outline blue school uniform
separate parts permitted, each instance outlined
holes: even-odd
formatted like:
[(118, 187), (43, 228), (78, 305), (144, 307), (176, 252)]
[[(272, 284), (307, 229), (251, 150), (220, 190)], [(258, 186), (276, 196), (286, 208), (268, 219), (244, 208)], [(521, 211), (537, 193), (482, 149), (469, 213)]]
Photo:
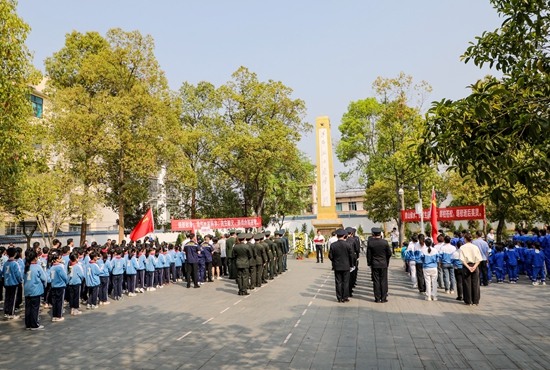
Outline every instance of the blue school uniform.
[(78, 263), (73, 264), (75, 265), (70, 266), (70, 271), (68, 275), (68, 285), (81, 285), (82, 283), (85, 279), (84, 269), (82, 265)]
[(523, 252), (523, 257), (525, 268), (525, 270), (530, 280), (531, 279), (532, 281), (533, 271), (533, 259), (534, 249), (530, 248), (525, 248)]
[(33, 297), (40, 296), (44, 294), (44, 289), (47, 284), (47, 279), (45, 274), (41, 266), (36, 263), (31, 263), (29, 269), (25, 275), (24, 284), (24, 297)]
[(68, 268), (70, 263), (70, 259), (69, 254), (63, 254), (61, 258), (62, 258), (64, 264), (67, 271), (68, 271)]
[(22, 283), (23, 277), (19, 266), (17, 262), (13, 259), (9, 259), (4, 265), (3, 270), (4, 282), (4, 286), (16, 286)]
[(532, 269), (533, 267), (532, 275), (532, 279), (533, 283), (536, 283), (540, 276), (541, 283), (545, 283), (545, 268), (544, 268), (546, 257), (544, 252), (538, 250), (534, 250), (532, 257)]
[(86, 277), (85, 275), (86, 285), (89, 287), (95, 287), (100, 285), (100, 274), (101, 272), (99, 267), (96, 262), (97, 261), (90, 261), (87, 266), (86, 269)]
[(111, 261), (112, 269), (112, 274), (115, 275), (121, 275), (125, 272), (126, 266), (125, 259), (119, 256), (117, 256)]
[(493, 254), (492, 259), (493, 270), (494, 270), (497, 280), (498, 284), (499, 283), (503, 282), (506, 274), (505, 263), (505, 255), (504, 251), (500, 251)]
[(51, 267), (50, 270), (51, 282), (52, 288), (65, 288), (67, 285), (69, 280), (65, 269), (65, 265), (63, 264), (54, 263)]
[(516, 248), (507, 249), (507, 250), (505, 254), (505, 259), (508, 269), (508, 274), (510, 283), (511, 282), (515, 282), (517, 281), (518, 269), (518, 264), (519, 258), (518, 254), (515, 249)]
[(156, 267), (157, 263), (155, 256), (151, 254), (148, 255), (146, 262), (146, 271), (150, 272), (154, 272)]
[(183, 253), (181, 251), (177, 251), (175, 254), (174, 261), (176, 267), (181, 267), (183, 265), (184, 261), (182, 258)]
[(129, 275), (135, 275), (137, 272), (138, 264), (137, 260), (135, 256), (134, 255), (131, 259), (127, 259), (126, 268), (126, 274)]
[(139, 271), (144, 270), (146, 269), (146, 265), (147, 259), (145, 255), (143, 253), (139, 255), (138, 261), (138, 265), (137, 270)]

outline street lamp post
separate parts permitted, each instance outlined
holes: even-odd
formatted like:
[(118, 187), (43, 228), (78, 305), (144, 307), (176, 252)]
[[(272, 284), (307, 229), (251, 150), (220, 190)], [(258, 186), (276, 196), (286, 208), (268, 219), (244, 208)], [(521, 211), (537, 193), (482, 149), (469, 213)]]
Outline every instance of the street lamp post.
[[(402, 217), (403, 212), (400, 212), (399, 217), (400, 222), (399, 233), (399, 247), (400, 249), (403, 245), (404, 237), (404, 221)], [(404, 196), (404, 191), (402, 187), (400, 187), (398, 191), (398, 193), (400, 197), (401, 207), (401, 211), (405, 211)]]

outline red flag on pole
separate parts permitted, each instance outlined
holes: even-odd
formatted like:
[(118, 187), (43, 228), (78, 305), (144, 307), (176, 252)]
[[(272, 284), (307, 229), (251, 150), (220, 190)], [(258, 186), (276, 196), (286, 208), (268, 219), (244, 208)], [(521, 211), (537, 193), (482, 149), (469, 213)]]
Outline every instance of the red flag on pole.
[(437, 216), (436, 195), (435, 190), (436, 189), (432, 188), (432, 195), (430, 211), (430, 219), (432, 231), (432, 239), (435, 245), (437, 243), (438, 229)]
[(141, 238), (154, 231), (154, 224), (152, 208), (151, 206), (143, 218), (140, 221), (132, 231), (129, 236), (132, 241), (136, 241), (136, 240)]

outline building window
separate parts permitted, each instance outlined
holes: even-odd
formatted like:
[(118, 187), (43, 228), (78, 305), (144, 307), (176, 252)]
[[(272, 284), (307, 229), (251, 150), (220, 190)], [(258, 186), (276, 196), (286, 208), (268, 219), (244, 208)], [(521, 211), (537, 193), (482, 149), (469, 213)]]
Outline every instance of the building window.
[(352, 211), (357, 211), (357, 206), (356, 202), (349, 202), (349, 210)]
[(336, 203), (336, 211), (342, 211), (342, 203)]
[(5, 235), (21, 235), (23, 234), (23, 230), (22, 226), (18, 223), (12, 222), (7, 222), (5, 225)]
[(37, 96), (31, 94), (31, 100), (33, 109), (33, 113), (35, 117), (42, 118), (43, 108), (43, 99)]
[[(80, 232), (81, 230), (81, 224), (71, 224), (73, 223), (69, 224), (68, 232)], [(90, 223), (89, 225), (88, 223), (86, 227), (88, 231), (89, 229)]]

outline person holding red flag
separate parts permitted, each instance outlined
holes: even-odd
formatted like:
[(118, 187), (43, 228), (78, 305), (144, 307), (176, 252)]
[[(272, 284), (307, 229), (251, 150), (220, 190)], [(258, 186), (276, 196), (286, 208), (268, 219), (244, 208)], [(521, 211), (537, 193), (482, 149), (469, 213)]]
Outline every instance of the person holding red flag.
[(130, 234), (130, 240), (135, 241), (141, 238), (154, 231), (154, 224), (152, 208), (151, 206), (143, 218), (140, 221), (132, 231)]

